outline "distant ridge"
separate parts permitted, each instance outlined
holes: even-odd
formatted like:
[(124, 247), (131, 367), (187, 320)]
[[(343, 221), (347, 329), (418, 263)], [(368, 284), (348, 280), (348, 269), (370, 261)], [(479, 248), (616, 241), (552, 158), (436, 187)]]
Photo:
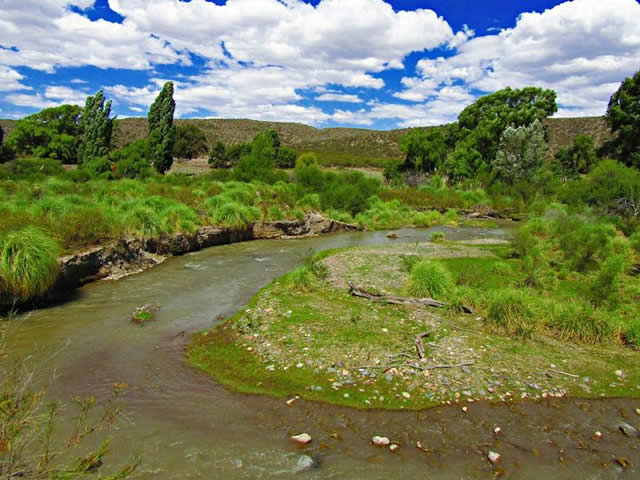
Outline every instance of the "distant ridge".
[[(189, 119), (176, 121), (177, 124), (191, 123), (204, 130), (210, 145), (219, 139), (226, 144), (235, 144), (251, 140), (256, 133), (271, 127), (279, 133), (283, 144), (299, 152), (315, 152), (321, 163), (328, 165), (381, 166), (386, 159), (402, 159), (398, 144), (399, 140), (409, 129), (400, 129), (384, 131), (354, 128), (325, 128), (321, 129), (299, 123), (269, 122), (241, 119)], [(594, 138), (596, 145), (600, 145), (609, 138), (610, 134), (603, 117), (552, 118), (545, 121), (549, 128), (551, 153), (569, 145), (578, 134), (588, 134)], [(113, 142), (117, 148), (145, 136), (147, 132), (146, 118), (127, 118), (118, 120)], [(7, 135), (15, 124), (15, 120), (0, 120), (0, 124)]]

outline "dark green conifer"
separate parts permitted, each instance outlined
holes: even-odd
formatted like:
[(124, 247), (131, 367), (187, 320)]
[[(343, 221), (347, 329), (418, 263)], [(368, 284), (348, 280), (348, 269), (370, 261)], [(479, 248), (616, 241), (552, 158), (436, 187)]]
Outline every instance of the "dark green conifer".
[(102, 89), (93, 96), (88, 96), (86, 102), (82, 116), (82, 124), (84, 128), (84, 134), (83, 139), (78, 151), (78, 163), (82, 163), (94, 158), (105, 157), (109, 154), (113, 127), (113, 120), (110, 116), (111, 112), (111, 101), (105, 102)]
[(170, 169), (173, 162), (173, 153), (176, 136), (175, 127), (173, 123), (173, 119), (175, 110), (175, 102), (173, 98), (174, 87), (172, 82), (167, 82), (151, 106), (148, 114), (149, 136), (149, 143), (152, 161), (154, 168), (160, 173), (164, 173)]

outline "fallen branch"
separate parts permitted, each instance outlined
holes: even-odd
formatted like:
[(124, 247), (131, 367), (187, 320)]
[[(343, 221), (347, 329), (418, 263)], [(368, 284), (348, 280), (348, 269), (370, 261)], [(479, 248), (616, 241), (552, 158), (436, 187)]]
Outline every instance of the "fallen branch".
[(423, 339), (427, 337), (432, 333), (430, 332), (425, 332), (427, 333), (422, 333), (415, 336), (414, 341), (418, 357), (421, 360), (425, 358), (424, 342)]
[(570, 377), (575, 378), (579, 378), (579, 375), (572, 374), (570, 373), (552, 369), (549, 370), (549, 371), (554, 373)]
[[(349, 281), (350, 292), (353, 296), (367, 299), (374, 302), (381, 303), (401, 305), (411, 305), (428, 306), (438, 308), (442, 308), (447, 306), (447, 304), (443, 302), (430, 298), (422, 298), (404, 297), (388, 295), (372, 294), (363, 289), (356, 287)], [(472, 314), (473, 312), (471, 308), (464, 306), (462, 308), (464, 313)]]

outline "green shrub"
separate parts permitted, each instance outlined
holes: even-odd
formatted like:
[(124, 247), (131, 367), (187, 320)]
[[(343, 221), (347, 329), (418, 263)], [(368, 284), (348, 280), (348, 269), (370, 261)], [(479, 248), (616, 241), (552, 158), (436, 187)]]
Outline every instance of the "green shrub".
[(407, 287), (409, 294), (415, 297), (431, 297), (436, 298), (446, 296), (454, 290), (455, 286), (451, 272), (442, 264), (438, 262), (427, 260), (422, 260), (414, 265), (409, 276)]
[(407, 272), (408, 273), (410, 273), (415, 265), (423, 258), (417, 255), (400, 255), (400, 256), (402, 263), (403, 270)]
[(276, 205), (274, 205), (269, 208), (268, 212), (267, 217), (270, 220), (276, 220), (274, 221), (282, 220), (284, 219), (284, 215), (281, 208)]
[(22, 299), (24, 301), (44, 293), (53, 286), (59, 273), (58, 257), (59, 249), (58, 244), (39, 228), (30, 226), (19, 230), (11, 232), (1, 239), (0, 262), (0, 288), (8, 296)]
[(457, 225), (458, 221), (458, 214), (456, 210), (454, 209), (451, 209), (447, 210), (443, 218), (445, 224), (450, 225)]
[(436, 210), (432, 210), (427, 212), (419, 212), (414, 215), (413, 222), (416, 227), (429, 227), (442, 224), (442, 215)]
[(289, 284), (292, 288), (298, 291), (303, 290), (308, 290), (311, 286), (311, 273), (306, 266), (302, 266), (297, 268), (288, 274), (287, 277)]
[(430, 242), (441, 242), (445, 240), (445, 236), (444, 232), (434, 232), (431, 236), (430, 240), (432, 241)]
[(628, 257), (623, 254), (617, 254), (606, 259), (592, 281), (589, 290), (589, 297), (595, 305), (600, 305), (610, 300), (617, 300), (618, 287), (620, 276), (628, 266), (629, 262)]
[(640, 253), (640, 230), (639, 230), (634, 233), (633, 233), (629, 239), (631, 245), (636, 252)]
[(225, 226), (231, 228), (242, 228), (260, 219), (260, 212), (257, 208), (240, 204), (236, 202), (226, 202), (209, 211), (213, 223)]
[(487, 313), (486, 320), (487, 324), (493, 328), (503, 331), (510, 335), (524, 339), (531, 338), (537, 327), (534, 310), (529, 300), (529, 294), (519, 290), (509, 288), (492, 291), (487, 294)]

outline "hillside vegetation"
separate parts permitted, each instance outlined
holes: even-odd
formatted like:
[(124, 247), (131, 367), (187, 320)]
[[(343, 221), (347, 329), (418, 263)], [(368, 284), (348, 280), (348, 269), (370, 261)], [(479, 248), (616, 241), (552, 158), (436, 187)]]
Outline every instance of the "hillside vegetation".
[[(322, 165), (367, 166), (381, 167), (386, 159), (400, 160), (404, 157), (399, 147), (400, 139), (407, 133), (408, 129), (400, 129), (384, 131), (352, 128), (329, 128), (321, 129), (298, 123), (269, 122), (241, 119), (191, 119), (176, 121), (176, 125), (194, 124), (205, 133), (209, 146), (218, 141), (231, 145), (250, 142), (256, 134), (270, 128), (278, 132), (283, 145), (291, 148), (297, 152), (314, 152)], [(611, 137), (603, 117), (582, 117), (580, 118), (553, 118), (544, 120), (549, 128), (549, 147), (552, 154), (560, 149), (569, 146), (575, 137), (580, 134), (591, 135), (598, 147)], [(147, 135), (147, 118), (127, 118), (115, 121), (112, 147), (119, 148)], [(12, 120), (0, 120), (0, 125), (8, 136), (16, 123)]]

